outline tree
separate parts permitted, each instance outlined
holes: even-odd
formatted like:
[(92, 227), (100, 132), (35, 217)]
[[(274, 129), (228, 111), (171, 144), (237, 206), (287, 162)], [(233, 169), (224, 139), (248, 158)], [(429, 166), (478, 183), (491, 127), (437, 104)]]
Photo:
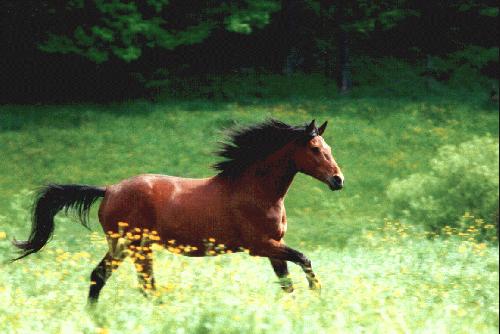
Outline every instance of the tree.
[[(460, 68), (468, 67), (473, 70), (480, 71), (490, 66), (489, 75), (498, 77), (498, 44), (497, 29), (498, 9), (497, 2), (489, 0), (477, 1), (466, 0), (454, 1), (449, 0), (443, 1), (421, 1), (413, 0), (408, 2), (410, 8), (419, 14), (418, 19), (407, 22), (411, 27), (410, 38), (415, 44), (417, 50), (426, 60), (426, 69), (423, 73), (427, 78), (427, 83), (431, 84), (434, 80), (442, 80), (450, 78)], [(496, 66), (496, 74), (490, 73), (495, 71)]]
[(72, 0), (67, 2), (50, 2), (49, 19), (53, 24), (47, 34), (47, 38), (39, 44), (40, 49), (49, 53), (71, 53), (80, 55), (98, 63), (106, 62), (112, 56), (128, 62), (138, 59), (146, 48), (158, 48), (171, 50), (182, 45), (189, 45), (201, 42), (209, 36), (214, 29), (223, 28), (229, 31), (248, 34), (255, 28), (260, 28), (268, 24), (272, 12), (280, 9), (278, 0), (263, 0), (253, 1), (249, 0), (231, 1), (168, 0), (127, 1), (115, 0), (111, 1), (101, 0), (86, 1), (82, 0)]
[[(353, 37), (367, 36), (374, 31), (379, 31), (391, 28), (410, 15), (414, 15), (417, 13), (407, 8), (405, 1), (392, 0), (380, 2), (374, 2), (366, 0), (354, 1), (341, 0), (337, 1), (329, 0), (306, 0), (308, 4), (317, 14), (321, 23), (321, 30), (317, 37), (318, 45), (324, 55), (327, 71), (330, 72), (328, 65), (334, 57), (333, 54), (336, 49), (337, 53), (337, 59), (335, 69), (336, 78), (340, 91), (343, 93), (348, 92), (352, 87), (352, 78), (350, 60), (350, 42)], [(334, 73), (327, 73), (331, 75)]]

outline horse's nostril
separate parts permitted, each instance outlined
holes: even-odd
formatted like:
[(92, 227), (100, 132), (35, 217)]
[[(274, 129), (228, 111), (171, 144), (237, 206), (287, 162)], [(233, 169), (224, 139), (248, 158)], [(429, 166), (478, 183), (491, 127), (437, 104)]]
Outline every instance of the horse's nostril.
[(333, 176), (332, 176), (329, 181), (329, 185), (331, 190), (339, 190), (343, 188), (343, 178), (337, 175)]
[(336, 175), (332, 177), (332, 178), (334, 182), (335, 183), (339, 186), (343, 186), (343, 180), (340, 176)]

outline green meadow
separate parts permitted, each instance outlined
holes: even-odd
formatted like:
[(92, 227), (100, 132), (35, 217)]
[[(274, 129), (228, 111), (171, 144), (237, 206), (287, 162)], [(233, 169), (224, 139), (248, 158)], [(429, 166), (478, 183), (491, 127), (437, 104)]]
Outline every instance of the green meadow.
[[(429, 171), (429, 164), (443, 145), (457, 145), (477, 137), (497, 137), (499, 132), (498, 110), (484, 96), (468, 95), (450, 98), (443, 96), (405, 98), (340, 96), (336, 98), (247, 100), (238, 102), (174, 101), (157, 103), (142, 101), (106, 105), (0, 106), (0, 333), (407, 333), (497, 333), (499, 325), (498, 264), (498, 242), (491, 232), (486, 240), (478, 231), (493, 229), (492, 225), (463, 212), (464, 231), (451, 228), (440, 234), (423, 230), (421, 222), (401, 221), (392, 211), (387, 191), (393, 180)], [(17, 254), (9, 241), (28, 237), (30, 225), (29, 212), (33, 189), (47, 183), (112, 184), (135, 174), (156, 173), (192, 177), (205, 177), (215, 174), (209, 166), (218, 160), (213, 153), (228, 127), (261, 121), (271, 117), (293, 124), (329, 120), (329, 125), (324, 136), (345, 174), (345, 190), (332, 193), (325, 184), (304, 175), (298, 175), (285, 199), (289, 223), (286, 242), (310, 257), (323, 287), (320, 294), (308, 290), (305, 278), (298, 267), (289, 265), (297, 290), (289, 295), (282, 293), (267, 259), (255, 258), (242, 254), (195, 259), (182, 257), (160, 249), (155, 254), (155, 271), (158, 287), (157, 294), (148, 300), (140, 294), (132, 264), (128, 260), (108, 281), (95, 310), (86, 309), (90, 273), (106, 251), (104, 235), (97, 221), (95, 205), (91, 213), (91, 231), (85, 229), (70, 216), (58, 215), (54, 237), (41, 252), (13, 264), (7, 261)]]

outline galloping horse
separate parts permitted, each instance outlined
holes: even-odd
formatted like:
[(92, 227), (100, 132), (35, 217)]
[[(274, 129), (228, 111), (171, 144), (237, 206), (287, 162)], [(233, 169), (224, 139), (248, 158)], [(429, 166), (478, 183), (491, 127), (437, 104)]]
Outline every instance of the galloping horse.
[(99, 220), (106, 234), (109, 246), (107, 253), (91, 274), (91, 284), (88, 298), (90, 303), (96, 302), (101, 290), (112, 273), (127, 256), (132, 256), (144, 294), (155, 287), (152, 263), (152, 245), (156, 243), (187, 256), (204, 256), (248, 250), (250, 255), (268, 257), (284, 291), (293, 292), (293, 285), (288, 273), (287, 261), (295, 263), (303, 269), (311, 289), (320, 289), (320, 283), (313, 272), (310, 261), (304, 254), (285, 245), (283, 238), (287, 228), (284, 199), (296, 173), (302, 172), (327, 184), (332, 191), (343, 188), (344, 177), (331, 153), (331, 149), (322, 137), (328, 122), (317, 128), (314, 120), (306, 126), (291, 126), (276, 120), (269, 120), (260, 124), (233, 130), (217, 154), (224, 159), (213, 166), (219, 173), (211, 178), (195, 179), (149, 174), (137, 176), (106, 187), (98, 187), (82, 185), (49, 185), (41, 189), (34, 204), (31, 234), (27, 241), (14, 241), (14, 245), (23, 251), (16, 260), (38, 251), (47, 243), (54, 230), (53, 217), (61, 210), (75, 209), (83, 225), (87, 226), (89, 209), (98, 198), (104, 197), (98, 212)]

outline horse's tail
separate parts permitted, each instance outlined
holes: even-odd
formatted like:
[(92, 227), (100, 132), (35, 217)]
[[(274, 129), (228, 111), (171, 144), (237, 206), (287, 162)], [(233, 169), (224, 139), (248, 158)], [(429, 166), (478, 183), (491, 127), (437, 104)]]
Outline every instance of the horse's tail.
[(73, 185), (75, 184), (64, 185), (50, 184), (40, 189), (37, 194), (32, 211), (32, 226), (29, 238), (25, 241), (17, 241), (14, 239), (13, 244), (21, 250), (21, 255), (13, 260), (14, 261), (25, 257), (40, 250), (45, 245), (52, 235), (54, 230), (54, 216), (60, 211), (64, 209), (66, 213), (70, 209), (74, 209), (78, 215), (81, 223), (88, 228), (88, 216), (91, 205), (99, 198), (105, 196), (105, 188), (96, 187), (84, 185)]

